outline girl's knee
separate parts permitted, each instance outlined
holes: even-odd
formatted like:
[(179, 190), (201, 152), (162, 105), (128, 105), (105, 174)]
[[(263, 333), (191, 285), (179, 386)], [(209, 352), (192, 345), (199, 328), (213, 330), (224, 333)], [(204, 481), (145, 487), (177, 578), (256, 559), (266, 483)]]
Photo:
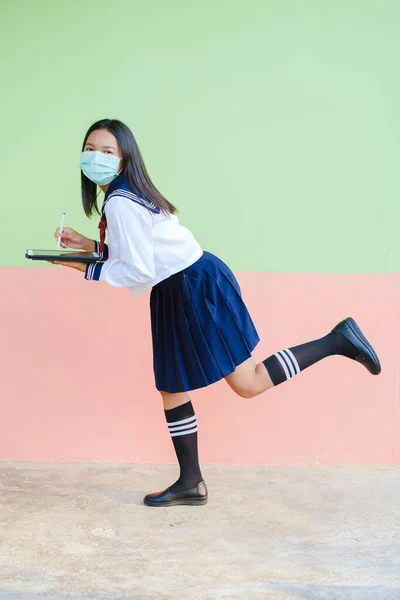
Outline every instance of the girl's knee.
[(252, 390), (240, 390), (238, 393), (238, 395), (242, 398), (246, 399), (250, 399), (256, 396), (257, 394)]
[(247, 399), (253, 398), (254, 397), (259, 394), (253, 389), (254, 388), (243, 386), (231, 386), (231, 388), (236, 394), (242, 398)]
[(185, 392), (179, 393), (169, 393), (160, 391), (163, 403), (164, 410), (169, 410), (186, 403), (190, 401), (189, 395)]

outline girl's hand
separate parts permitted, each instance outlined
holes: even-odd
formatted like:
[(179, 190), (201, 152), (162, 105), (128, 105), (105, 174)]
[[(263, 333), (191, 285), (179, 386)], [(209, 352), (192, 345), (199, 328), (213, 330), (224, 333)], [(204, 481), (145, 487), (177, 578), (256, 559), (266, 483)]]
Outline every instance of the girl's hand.
[[(95, 252), (95, 242), (70, 228), (63, 228), (60, 245), (63, 248), (68, 248), (82, 250), (89, 252)], [(55, 238), (57, 241), (60, 236), (60, 228), (57, 228), (55, 234)]]
[(86, 272), (86, 263), (80, 262), (72, 262), (52, 261), (48, 261), (54, 264), (69, 267), (82, 272)]

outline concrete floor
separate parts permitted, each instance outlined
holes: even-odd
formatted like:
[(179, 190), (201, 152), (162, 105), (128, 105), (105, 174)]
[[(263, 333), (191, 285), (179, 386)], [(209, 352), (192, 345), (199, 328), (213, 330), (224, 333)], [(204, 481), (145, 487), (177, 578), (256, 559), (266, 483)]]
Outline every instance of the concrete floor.
[(2, 462), (0, 466), (0, 599), (13, 600), (188, 600), (256, 599), (279, 600), (400, 600), (400, 469), (381, 467), (293, 468), (205, 466), (203, 470), (209, 488), (210, 500), (206, 507), (176, 507), (157, 509), (142, 506), (142, 495), (169, 485), (177, 472), (173, 466), (140, 466), (93, 463), (67, 464)]

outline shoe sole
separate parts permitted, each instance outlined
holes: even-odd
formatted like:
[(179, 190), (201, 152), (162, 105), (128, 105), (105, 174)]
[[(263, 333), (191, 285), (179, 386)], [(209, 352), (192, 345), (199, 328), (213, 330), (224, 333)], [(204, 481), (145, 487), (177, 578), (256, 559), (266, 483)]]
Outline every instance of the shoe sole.
[(180, 505), (199, 506), (207, 504), (208, 498), (189, 498), (185, 499), (179, 499), (168, 502), (162, 502), (152, 503), (144, 500), (144, 505), (152, 507), (164, 507)]
[[(354, 319), (350, 317), (345, 320), (349, 327), (357, 338), (364, 348), (364, 351), (370, 353), (372, 357), (374, 363), (375, 371), (371, 374), (377, 375), (381, 373), (381, 365), (377, 354), (372, 346), (364, 335)], [(363, 364), (365, 361), (361, 357), (361, 360), (356, 361)]]

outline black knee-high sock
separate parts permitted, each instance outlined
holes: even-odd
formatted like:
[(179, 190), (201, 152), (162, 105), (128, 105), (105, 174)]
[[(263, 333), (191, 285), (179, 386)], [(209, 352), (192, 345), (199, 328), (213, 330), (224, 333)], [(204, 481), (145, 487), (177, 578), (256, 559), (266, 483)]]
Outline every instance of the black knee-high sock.
[(172, 409), (164, 411), (169, 430), (180, 467), (180, 477), (176, 483), (171, 486), (171, 491), (176, 492), (183, 491), (194, 487), (203, 479), (200, 468), (198, 456), (197, 423), (192, 403), (190, 401), (182, 405)]
[(334, 355), (341, 355), (354, 359), (358, 351), (344, 336), (333, 331), (320, 339), (287, 349), (278, 352), (263, 361), (264, 364), (275, 386), (287, 380), (324, 358)]

